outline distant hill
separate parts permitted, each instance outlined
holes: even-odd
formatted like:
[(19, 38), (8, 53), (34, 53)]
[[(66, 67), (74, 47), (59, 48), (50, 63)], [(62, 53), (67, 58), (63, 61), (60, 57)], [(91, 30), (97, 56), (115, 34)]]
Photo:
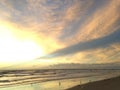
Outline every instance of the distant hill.
[(19, 70), (23, 69), (21, 70), (30, 69), (120, 69), (120, 62), (118, 63), (113, 63), (99, 64), (85, 64), (73, 63), (69, 63), (63, 64), (65, 63), (61, 64), (57, 64), (49, 65), (45, 66), (40, 63), (36, 63), (32, 65), (26, 64), (27, 63), (17, 65), (13, 65), (6, 67), (0, 69), (3, 70)]
[(48, 67), (46, 68), (53, 69), (120, 69), (120, 63), (115, 63), (101, 64), (79, 64), (75, 63), (72, 63), (68, 64), (61, 64), (51, 65)]

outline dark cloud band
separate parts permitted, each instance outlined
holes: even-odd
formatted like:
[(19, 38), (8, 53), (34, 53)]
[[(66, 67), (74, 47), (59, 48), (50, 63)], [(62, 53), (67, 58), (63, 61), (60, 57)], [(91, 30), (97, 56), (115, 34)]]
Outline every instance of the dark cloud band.
[(65, 48), (58, 50), (43, 57), (41, 57), (38, 59), (43, 58), (53, 58), (67, 55), (72, 54), (83, 51), (94, 49), (107, 47), (112, 44), (116, 43), (120, 43), (120, 30), (116, 30), (116, 31), (104, 37), (97, 39), (92, 40), (90, 41), (84, 42), (80, 42), (71, 46), (69, 46)]

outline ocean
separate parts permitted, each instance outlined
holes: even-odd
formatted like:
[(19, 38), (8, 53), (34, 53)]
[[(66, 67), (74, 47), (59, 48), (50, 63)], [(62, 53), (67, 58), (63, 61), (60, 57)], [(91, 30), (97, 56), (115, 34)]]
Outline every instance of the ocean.
[(108, 78), (120, 76), (120, 70), (112, 69), (44, 69), (42, 70), (10, 70), (0, 71), (0, 90), (64, 90), (68, 88), (72, 87), (76, 85), (82, 84), (95, 81), (106, 79)]

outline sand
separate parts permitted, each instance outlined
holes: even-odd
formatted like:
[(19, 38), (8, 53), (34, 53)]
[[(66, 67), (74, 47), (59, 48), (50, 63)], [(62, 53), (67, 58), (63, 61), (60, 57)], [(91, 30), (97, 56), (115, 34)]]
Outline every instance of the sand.
[(120, 90), (120, 77), (117, 77), (109, 79), (93, 82), (91, 82), (83, 85), (79, 85), (68, 89), (66, 90)]

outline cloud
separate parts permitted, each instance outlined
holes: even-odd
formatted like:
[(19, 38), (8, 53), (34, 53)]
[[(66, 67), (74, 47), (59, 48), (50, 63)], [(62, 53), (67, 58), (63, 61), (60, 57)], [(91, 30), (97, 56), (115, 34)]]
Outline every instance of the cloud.
[(116, 31), (108, 35), (101, 38), (96, 39), (85, 42), (80, 42), (71, 46), (69, 46), (65, 48), (58, 50), (44, 57), (40, 57), (43, 58), (52, 58), (56, 57), (63, 56), (76, 53), (78, 52), (94, 49), (101, 48), (110, 47), (108, 46), (115, 43), (119, 43), (120, 41), (120, 30), (116, 30)]
[[(85, 12), (86, 12), (89, 7), (91, 7), (93, 1), (89, 2), (89, 0), (84, 1), (74, 0), (75, 1), (69, 0), (55, 1), (49, 0), (51, 1), (46, 0), (42, 1), (43, 0), (35, 0), (37, 1), (31, 0), (21, 0), (19, 1), (15, 0), (15, 2), (14, 2), (11, 0), (8, 1), (4, 0), (5, 1), (1, 1), (1, 9), (6, 11), (10, 16), (9, 19), (10, 21), (18, 24), (24, 27), (31, 27), (33, 30), (34, 31), (38, 33), (42, 33), (51, 37), (59, 39), (59, 37), (63, 37), (67, 32), (69, 37), (70, 36), (68, 32), (72, 33), (71, 32), (71, 29), (68, 27), (73, 23), (70, 23), (74, 21), (74, 25), (77, 24), (77, 20), (82, 17)], [(5, 15), (4, 17), (6, 17)], [(49, 31), (49, 35), (48, 33)]]
[[(0, 2), (0, 20), (3, 21), (8, 21), (9, 23), (13, 23), (17, 26), (18, 26), (19, 30), (16, 29), (16, 33), (20, 30), (27, 32), (31, 32), (35, 37), (35, 41), (39, 43), (39, 45), (43, 47), (46, 53), (50, 53), (46, 58), (49, 56), (50, 57), (57, 57), (56, 62), (59, 60), (64, 62), (64, 61), (68, 62), (68, 60), (72, 62), (107, 62), (108, 60), (112, 62), (115, 56), (118, 61), (119, 59), (117, 54), (116, 56), (116, 51), (112, 50), (112, 46), (114, 46), (117, 50), (120, 48), (115, 44), (118, 43), (119, 45), (119, 39), (118, 41), (119, 35), (116, 33), (119, 33), (120, 26), (120, 16), (119, 14), (120, 0), (67, 0), (14, 0), (16, 1), (10, 0), (3, 0), (1, 1)], [(108, 52), (110, 53), (101, 54), (104, 52)], [(111, 56), (112, 54), (111, 61), (109, 57), (110, 56)], [(102, 60), (101, 60), (97, 58), (102, 58)]]
[[(83, 23), (79, 23), (78, 28), (73, 28), (74, 33), (76, 31), (77, 31), (76, 33), (71, 35), (71, 37), (67, 38), (67, 34), (66, 37), (66, 39), (64, 39), (65, 44), (69, 45), (73, 43), (75, 43), (79, 41), (85, 41), (95, 39), (101, 37), (102, 37), (109, 34), (113, 32), (118, 28), (119, 28), (119, 24), (120, 24), (119, 20), (120, 20), (119, 12), (119, 8), (120, 4), (119, 5), (119, 0), (114, 1), (114, 0), (107, 3), (103, 4), (105, 5), (102, 4), (100, 8), (96, 7), (97, 9), (94, 10), (93, 8), (92, 11), (93, 9), (92, 14), (89, 14), (91, 12), (88, 10), (89, 13), (88, 12), (88, 16), (86, 16), (84, 20), (80, 21)], [(67, 42), (70, 41), (72, 42)]]

